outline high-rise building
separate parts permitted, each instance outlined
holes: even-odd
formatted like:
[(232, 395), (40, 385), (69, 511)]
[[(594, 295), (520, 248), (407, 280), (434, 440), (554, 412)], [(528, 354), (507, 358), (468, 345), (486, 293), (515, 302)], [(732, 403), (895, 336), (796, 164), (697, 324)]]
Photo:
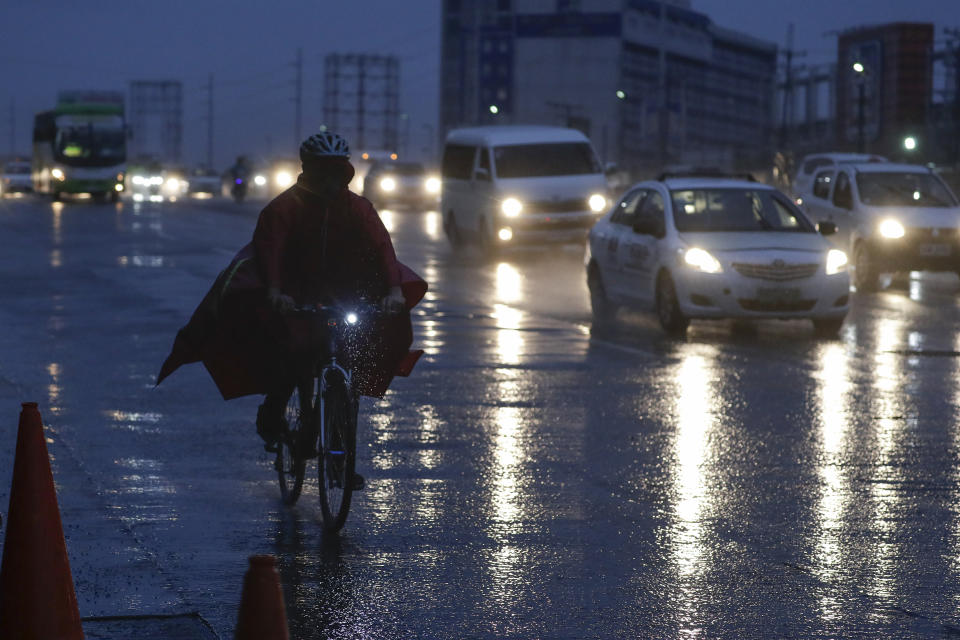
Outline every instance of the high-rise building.
[(148, 159), (162, 162), (173, 163), (181, 161), (183, 100), (181, 81), (132, 81), (130, 85), (129, 119), (131, 135), (128, 145), (130, 159)]
[(590, 136), (604, 160), (635, 170), (653, 169), (676, 163), (740, 166), (769, 155), (774, 125), (773, 101), (777, 56), (777, 46), (718, 26), (705, 15), (692, 10), (687, 2), (639, 0), (443, 0), (440, 122), (442, 134), (457, 126), (500, 123), (558, 124), (578, 128)]

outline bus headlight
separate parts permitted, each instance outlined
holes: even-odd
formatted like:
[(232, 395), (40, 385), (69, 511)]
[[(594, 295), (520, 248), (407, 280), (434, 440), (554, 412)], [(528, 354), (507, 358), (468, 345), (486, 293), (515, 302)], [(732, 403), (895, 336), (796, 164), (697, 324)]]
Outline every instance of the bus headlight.
[(846, 253), (837, 249), (830, 249), (827, 254), (826, 261), (826, 275), (833, 275), (847, 270), (848, 260)]
[(687, 265), (705, 273), (718, 273), (722, 271), (722, 267), (718, 260), (708, 252), (699, 248), (691, 248), (686, 251), (684, 255), (684, 260)]
[(501, 204), (501, 210), (506, 217), (512, 218), (516, 217), (521, 213), (523, 206), (519, 200), (513, 197), (505, 199)]
[(890, 239), (895, 239), (902, 238), (905, 234), (905, 230), (902, 224), (893, 219), (884, 219), (879, 226), (879, 232), (882, 237)]
[(606, 208), (607, 204), (606, 198), (600, 194), (592, 194), (588, 200), (588, 204), (591, 210), (595, 213), (600, 213)]
[(380, 180), (379, 186), (382, 190), (388, 192), (393, 192), (396, 188), (396, 182), (394, 178), (390, 177), (385, 177)]

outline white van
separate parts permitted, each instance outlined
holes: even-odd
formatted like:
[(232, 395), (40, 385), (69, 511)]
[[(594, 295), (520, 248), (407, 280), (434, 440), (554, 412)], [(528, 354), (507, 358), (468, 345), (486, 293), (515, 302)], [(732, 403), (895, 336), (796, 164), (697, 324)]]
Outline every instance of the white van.
[(606, 178), (589, 139), (578, 130), (556, 127), (515, 125), (454, 129), (447, 134), (442, 161), (442, 208), (444, 229), (451, 245), (458, 246), (467, 240), (475, 240), (487, 251), (510, 245), (549, 242), (582, 242), (598, 217), (607, 210)]

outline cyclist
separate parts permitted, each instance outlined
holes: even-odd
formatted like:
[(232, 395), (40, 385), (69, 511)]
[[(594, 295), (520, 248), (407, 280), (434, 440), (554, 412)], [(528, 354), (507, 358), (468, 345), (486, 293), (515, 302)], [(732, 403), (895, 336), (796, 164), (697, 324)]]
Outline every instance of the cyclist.
[(262, 392), (266, 397), (258, 410), (257, 429), (268, 450), (274, 450), (283, 430), (286, 403), (305, 361), (297, 347), (304, 339), (282, 314), (298, 305), (328, 302), (344, 305), (359, 301), (379, 304), (391, 316), (375, 324), (360, 360), (354, 362), (354, 385), (363, 395), (382, 396), (394, 375), (407, 375), (422, 351), (408, 351), (413, 338), (408, 310), (421, 299), (427, 288), (423, 280), (397, 260), (389, 234), (369, 201), (347, 190), (354, 173), (346, 140), (332, 132), (321, 132), (311, 136), (299, 146), (303, 171), (295, 184), (271, 201), (261, 212), (250, 244), (243, 248), (219, 277), (188, 323), (178, 332), (174, 347), (160, 371), (157, 384), (182, 364), (202, 360), (226, 399)]

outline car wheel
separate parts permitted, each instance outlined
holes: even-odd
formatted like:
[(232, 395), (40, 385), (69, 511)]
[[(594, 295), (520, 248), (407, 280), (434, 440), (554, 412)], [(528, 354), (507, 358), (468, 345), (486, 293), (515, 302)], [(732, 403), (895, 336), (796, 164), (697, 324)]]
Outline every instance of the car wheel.
[(599, 268), (595, 263), (591, 263), (587, 276), (587, 282), (590, 295), (590, 300), (594, 326), (607, 326), (613, 322), (618, 306), (610, 301), (605, 290)]
[(444, 231), (450, 245), (456, 248), (460, 247), (465, 243), (459, 227), (457, 224), (454, 213), (450, 212), (444, 223)]
[(855, 285), (858, 291), (867, 292), (875, 292), (878, 288), (879, 275), (869, 253), (869, 251), (865, 244), (862, 242), (857, 244), (854, 253), (854, 265)]
[(686, 330), (689, 324), (689, 319), (684, 316), (680, 310), (674, 283), (668, 272), (664, 271), (658, 275), (656, 293), (656, 312), (662, 328), (670, 335), (682, 335)]
[(812, 321), (816, 335), (828, 338), (836, 338), (844, 322), (844, 317), (831, 317), (829, 318), (813, 318)]

